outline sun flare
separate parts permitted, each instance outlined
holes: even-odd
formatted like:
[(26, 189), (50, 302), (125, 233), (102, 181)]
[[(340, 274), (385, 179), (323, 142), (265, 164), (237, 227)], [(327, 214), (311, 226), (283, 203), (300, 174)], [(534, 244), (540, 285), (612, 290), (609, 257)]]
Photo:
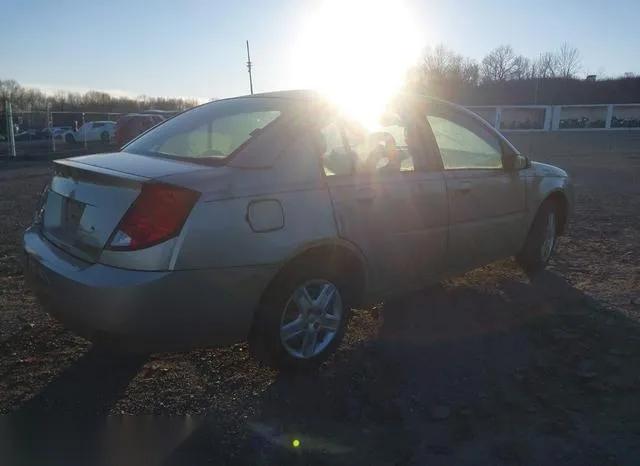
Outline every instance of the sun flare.
[(324, 94), (337, 103), (368, 127), (375, 127), (387, 101), (403, 84), (408, 68), (415, 63), (423, 42), (414, 25), (410, 13), (399, 0), (325, 0), (302, 29), (294, 59), (294, 71), (298, 77), (297, 81)]

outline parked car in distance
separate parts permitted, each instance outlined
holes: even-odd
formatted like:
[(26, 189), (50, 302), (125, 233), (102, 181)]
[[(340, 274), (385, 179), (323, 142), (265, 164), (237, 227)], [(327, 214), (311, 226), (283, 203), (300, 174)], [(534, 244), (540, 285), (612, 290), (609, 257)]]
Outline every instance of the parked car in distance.
[(116, 122), (112, 121), (95, 121), (91, 122), (85, 122), (77, 131), (69, 130), (64, 133), (64, 140), (69, 144), (86, 141), (88, 142), (101, 141), (104, 143), (108, 143), (114, 139), (115, 135)]
[(40, 132), (40, 139), (49, 139), (53, 136), (56, 139), (63, 139), (64, 135), (68, 132), (72, 130), (72, 126), (52, 126), (51, 128), (45, 127)]
[(545, 267), (565, 229), (573, 203), (573, 188), (567, 173), (555, 166), (531, 161), (481, 118), (457, 105), (416, 95), (402, 95), (396, 100), (373, 133), (310, 91), (287, 91), (218, 100), (187, 111), (145, 133), (118, 152), (55, 160), (53, 178), (43, 193), (33, 224), (23, 234), (26, 274), (47, 311), (81, 336), (119, 349), (161, 351), (233, 344), (248, 339), (252, 353), (279, 368), (302, 369), (320, 364), (336, 349), (344, 332), (350, 309), (413, 290), (511, 255), (531, 274)]
[(55, 139), (62, 139), (66, 133), (72, 130), (72, 126), (60, 126), (58, 127), (53, 127), (51, 131), (52, 134)]
[(122, 116), (117, 121), (115, 134), (116, 144), (120, 147), (139, 135), (156, 125), (166, 120), (165, 117), (159, 114), (130, 113)]
[(17, 142), (28, 141), (36, 139), (32, 132), (24, 131), (22, 132), (14, 133), (14, 141)]

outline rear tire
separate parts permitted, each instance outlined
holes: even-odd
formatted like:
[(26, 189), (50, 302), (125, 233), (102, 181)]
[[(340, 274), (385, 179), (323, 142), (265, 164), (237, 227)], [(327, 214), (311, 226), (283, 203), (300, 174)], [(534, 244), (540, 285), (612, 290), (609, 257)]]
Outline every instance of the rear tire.
[(547, 200), (542, 204), (535, 217), (529, 233), (522, 249), (516, 257), (516, 261), (526, 272), (533, 273), (540, 271), (546, 266), (556, 249), (558, 238), (557, 234), (558, 230), (558, 210), (555, 202), (551, 200)]
[(351, 299), (350, 289), (345, 278), (328, 267), (322, 266), (305, 269), (295, 267), (282, 273), (268, 288), (256, 317), (249, 339), (250, 353), (258, 359), (278, 369), (288, 371), (301, 371), (314, 369), (332, 355), (339, 345), (344, 335), (349, 315)]

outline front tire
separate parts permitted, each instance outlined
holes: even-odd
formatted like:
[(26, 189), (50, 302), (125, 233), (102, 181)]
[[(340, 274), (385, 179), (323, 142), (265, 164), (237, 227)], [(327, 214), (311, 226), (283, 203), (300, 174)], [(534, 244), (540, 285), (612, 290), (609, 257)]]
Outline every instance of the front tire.
[(555, 203), (551, 200), (546, 200), (540, 208), (535, 217), (530, 231), (521, 252), (516, 256), (516, 260), (521, 267), (527, 272), (534, 273), (544, 269), (555, 251), (558, 238), (557, 234), (558, 230), (558, 210)]
[(327, 359), (337, 349), (344, 335), (350, 308), (350, 300), (349, 289), (344, 279), (325, 267), (314, 270), (303, 270), (295, 269), (286, 271), (271, 284), (264, 297), (249, 339), (251, 353), (259, 359), (280, 370), (301, 371), (315, 368)]
[(66, 134), (65, 137), (65, 142), (70, 145), (74, 144), (76, 142), (74, 136), (70, 134)]
[(108, 132), (107, 131), (103, 131), (101, 134), (101, 139), (102, 143), (107, 144), (110, 142), (110, 136)]

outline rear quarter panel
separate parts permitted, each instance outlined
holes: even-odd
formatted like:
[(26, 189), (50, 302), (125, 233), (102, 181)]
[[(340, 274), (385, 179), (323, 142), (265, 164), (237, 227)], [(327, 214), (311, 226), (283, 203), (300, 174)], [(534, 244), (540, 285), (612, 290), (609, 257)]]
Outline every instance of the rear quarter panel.
[[(185, 226), (174, 268), (179, 269), (230, 267), (254, 265), (280, 264), (311, 244), (325, 243), (337, 239), (337, 233), (330, 196), (309, 143), (303, 138), (285, 149), (272, 167), (259, 169), (225, 168), (226, 176), (219, 176), (211, 172), (198, 174), (196, 185), (203, 187), (211, 183), (201, 202), (197, 205)], [(278, 228), (260, 232), (255, 231), (249, 219), (250, 206), (258, 204), (267, 200), (269, 205), (280, 203), (283, 220)]]

